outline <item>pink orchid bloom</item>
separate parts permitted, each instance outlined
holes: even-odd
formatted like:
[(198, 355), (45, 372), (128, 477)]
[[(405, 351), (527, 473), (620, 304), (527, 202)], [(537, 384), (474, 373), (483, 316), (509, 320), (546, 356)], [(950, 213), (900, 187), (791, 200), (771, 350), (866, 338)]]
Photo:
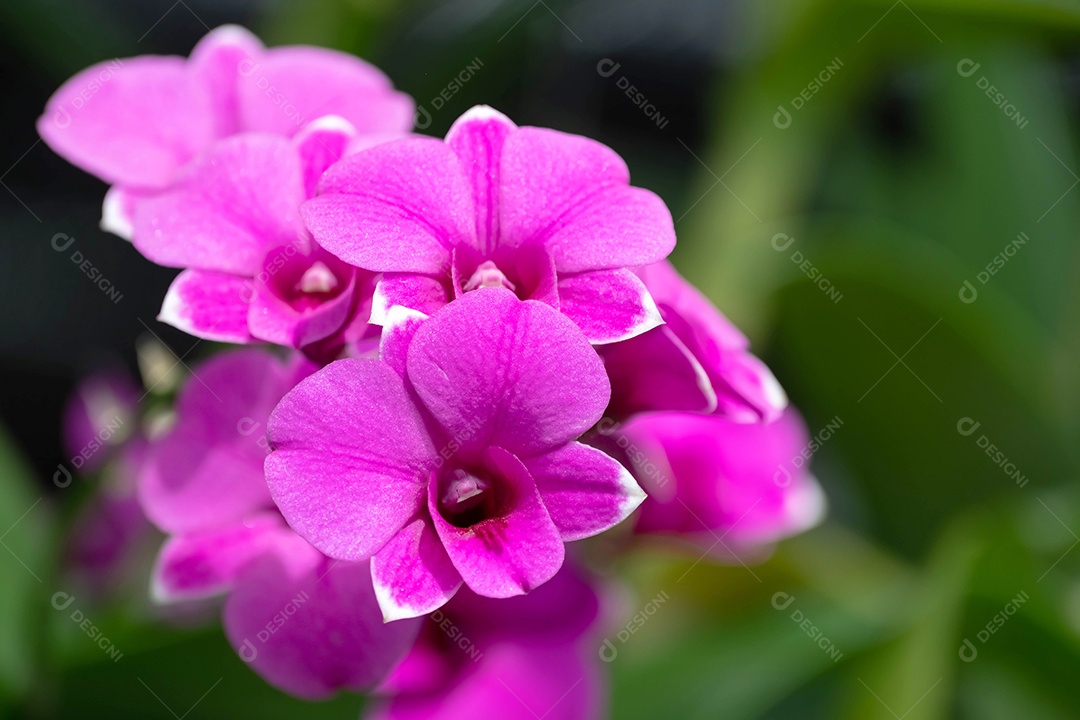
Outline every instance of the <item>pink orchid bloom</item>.
[(808, 529), (821, 521), (825, 507), (821, 488), (806, 467), (809, 454), (809, 436), (800, 417), (790, 408), (773, 423), (738, 423), (722, 417), (676, 412), (641, 413), (621, 424), (600, 424), (601, 446), (623, 459), (649, 494), (635, 524), (635, 532), (679, 536), (713, 548), (761, 546)]
[(120, 586), (135, 563), (139, 544), (151, 529), (135, 497), (135, 484), (146, 455), (146, 442), (139, 429), (138, 402), (139, 388), (125, 372), (116, 369), (93, 374), (81, 381), (68, 401), (63, 414), (62, 433), (67, 461), (57, 469), (53, 482), (64, 488), (79, 474), (98, 473), (92, 497), (78, 512), (68, 538), (66, 552), (68, 567), (87, 590), (96, 595), (107, 594)]
[(107, 459), (130, 438), (137, 433), (139, 390), (133, 380), (121, 370), (112, 370), (93, 374), (81, 381), (67, 401), (63, 414), (62, 437), (65, 452), (72, 470), (91, 472), (102, 467)]
[(138, 201), (168, 188), (181, 176), (181, 170), (218, 140), (243, 132), (262, 132), (291, 138), (306, 124), (324, 115), (338, 115), (350, 122), (360, 135), (400, 135), (412, 128), (414, 107), (410, 98), (393, 90), (391, 83), (376, 67), (347, 54), (317, 47), (296, 46), (267, 49), (247, 29), (227, 25), (209, 32), (195, 47), (189, 59), (172, 56), (145, 56), (99, 63), (73, 76), (50, 98), (37, 126), (40, 135), (54, 151), (79, 167), (113, 185), (104, 202), (102, 228), (130, 240)]
[(503, 600), (484, 598), (464, 589), (445, 606), (428, 617), (411, 652), (381, 688), (390, 697), (373, 705), (365, 720), (463, 720), (481, 717), (491, 720), (516, 720), (535, 716), (553, 720), (591, 720), (603, 715), (604, 680), (592, 634), (600, 610), (597, 595), (584, 577), (569, 562), (550, 581), (527, 595)]
[(384, 329), (380, 360), (347, 359), (332, 363), (291, 390), (272, 413), (267, 433), (273, 450), (265, 466), (271, 494), (291, 527), (330, 557), (356, 561), (372, 558), (372, 573), (380, 605), (387, 620), (424, 614), (441, 607), (464, 582), (475, 593), (497, 599), (523, 594), (549, 580), (563, 563), (564, 542), (594, 535), (620, 522), (643, 500), (643, 493), (626, 470), (605, 454), (574, 440), (599, 420), (609, 398), (609, 385), (599, 357), (573, 322), (543, 302), (520, 300), (506, 288), (488, 287), (450, 303), (425, 320), (400, 308), (390, 315), (403, 319)]
[(367, 325), (375, 274), (349, 266), (314, 243), (299, 220), (299, 204), (313, 193), (317, 179), (327, 167), (346, 153), (356, 137), (350, 124), (333, 116), (314, 121), (292, 139), (263, 133), (247, 133), (223, 140), (191, 165), (174, 187), (138, 204), (133, 243), (149, 259), (161, 265), (189, 268), (178, 275), (167, 293), (159, 319), (201, 338), (238, 343), (260, 340), (305, 350), (312, 358), (333, 359), (346, 344), (378, 333), (379, 327)]
[(288, 528), (272, 504), (262, 468), (268, 449), (263, 432), (271, 410), (283, 394), (315, 367), (297, 358), (285, 364), (263, 350), (247, 349), (218, 355), (196, 368), (177, 399), (177, 419), (171, 431), (152, 443), (138, 490), (143, 508), (156, 525), (170, 536), (159, 553), (153, 576), (153, 595), (160, 601), (190, 600), (225, 593), (224, 622), (227, 636), (239, 655), (269, 682), (286, 691), (307, 698), (324, 697), (339, 689), (366, 690), (379, 683), (408, 649), (418, 629), (417, 621), (383, 624), (372, 584), (370, 564), (331, 561)]
[(323, 247), (352, 265), (384, 273), (377, 286), (371, 322), (384, 325), (389, 309), (397, 304), (429, 315), (451, 300), (480, 287), (497, 286), (512, 290), (519, 298), (542, 301), (569, 316), (593, 343), (608, 343), (632, 337), (662, 322), (645, 286), (629, 268), (665, 258), (676, 243), (672, 219), (662, 200), (647, 190), (630, 186), (627, 165), (610, 148), (589, 139), (542, 128), (518, 127), (496, 110), (480, 105), (458, 119), (444, 140), (414, 137), (390, 142), (349, 157), (332, 167), (322, 179), (318, 196), (303, 205), (303, 216), (312, 235)]
[(665, 324), (626, 341), (600, 348), (612, 385), (612, 416), (625, 417), (637, 412), (657, 410), (715, 413), (739, 422), (770, 422), (778, 417), (787, 405), (787, 396), (768, 368), (749, 352), (749, 341), (719, 310), (665, 260), (639, 269), (638, 274), (656, 301)]

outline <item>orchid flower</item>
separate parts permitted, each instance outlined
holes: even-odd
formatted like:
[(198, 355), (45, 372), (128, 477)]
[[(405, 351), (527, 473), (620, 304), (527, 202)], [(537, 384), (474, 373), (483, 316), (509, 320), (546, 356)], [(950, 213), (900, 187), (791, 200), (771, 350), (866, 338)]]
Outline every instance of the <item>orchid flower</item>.
[(721, 417), (689, 413), (665, 412), (641, 413), (620, 424), (600, 424), (598, 445), (624, 461), (649, 494), (635, 525), (635, 532), (677, 536), (714, 548), (725, 541), (732, 548), (762, 546), (810, 528), (820, 522), (825, 509), (823, 492), (808, 468), (811, 441), (802, 420), (790, 409), (772, 423), (740, 423)]
[(499, 112), (484, 106), (474, 108), (456, 121), (444, 140), (417, 137), (392, 141), (344, 159), (324, 175), (318, 196), (303, 205), (303, 218), (317, 242), (347, 263), (384, 274), (376, 287), (371, 323), (385, 324), (388, 310), (397, 304), (429, 315), (449, 301), (482, 287), (503, 287), (521, 298), (541, 301), (569, 316), (593, 343), (608, 343), (632, 337), (661, 323), (660, 315), (644, 284), (628, 267), (661, 261), (676, 244), (671, 215), (660, 198), (646, 190), (630, 186), (627, 166), (610, 148), (589, 139), (542, 128), (518, 127)]
[(42, 139), (60, 156), (113, 186), (105, 197), (102, 228), (131, 240), (136, 208), (141, 200), (171, 187), (181, 176), (186, 165), (206, 152), (218, 140), (248, 131), (291, 137), (312, 121), (328, 114), (347, 119), (361, 136), (397, 136), (411, 129), (414, 105), (409, 97), (395, 91), (380, 70), (348, 54), (316, 47), (296, 46), (267, 49), (247, 29), (225, 25), (209, 32), (195, 47), (190, 58), (150, 56), (111, 60), (92, 66), (73, 76), (50, 98), (37, 126)]
[(410, 653), (379, 690), (388, 697), (374, 704), (365, 720), (463, 720), (482, 716), (488, 720), (515, 720), (534, 716), (557, 720), (590, 720), (602, 716), (604, 681), (593, 635), (601, 607), (595, 590), (582, 573), (568, 562), (550, 581), (527, 595), (495, 601), (463, 589), (445, 607), (428, 617)]
[(406, 311), (383, 335), (382, 360), (340, 359), (298, 384), (273, 411), (267, 433), (273, 450), (265, 466), (271, 494), (290, 526), (330, 557), (353, 561), (372, 559), (372, 573), (380, 605), (387, 620), (424, 614), (443, 606), (463, 582), (477, 594), (500, 599), (528, 592), (551, 578), (563, 563), (564, 542), (594, 535), (622, 521), (644, 498), (628, 471), (605, 454), (574, 440), (600, 419), (610, 392), (600, 359), (573, 322), (543, 302), (522, 301), (506, 288), (487, 287), (454, 301), (426, 319)]
[(715, 306), (677, 272), (668, 261), (662, 261), (636, 270), (656, 302), (665, 324), (626, 341), (600, 348), (612, 385), (611, 415), (625, 417), (635, 412), (662, 410), (715, 413), (739, 422), (769, 422), (777, 418), (787, 405), (787, 397), (769, 369), (749, 351), (749, 341)]
[(347, 152), (358, 139), (351, 125), (333, 115), (314, 121), (292, 139), (261, 133), (244, 133), (221, 141), (192, 165), (174, 187), (140, 203), (135, 220), (133, 243), (140, 252), (158, 264), (187, 268), (175, 279), (165, 298), (159, 319), (201, 338), (238, 343), (261, 340), (299, 349), (318, 359), (333, 359), (345, 345), (378, 333), (379, 328), (367, 325), (375, 275), (346, 264), (314, 243), (299, 220), (299, 207), (325, 169)]
[(419, 627), (412, 621), (384, 625), (378, 609), (368, 562), (353, 563), (330, 560), (290, 530), (273, 507), (262, 470), (267, 448), (263, 432), (271, 409), (294, 383), (314, 368), (302, 358), (283, 363), (265, 350), (247, 349), (221, 354), (198, 366), (178, 396), (175, 427), (150, 445), (149, 457), (138, 487), (143, 508), (154, 523), (170, 536), (159, 553), (153, 576), (153, 595), (165, 603), (225, 594), (224, 621), (226, 634), (239, 655), (269, 682), (295, 695), (311, 698), (324, 697), (339, 689), (366, 690), (377, 684), (406, 652)]

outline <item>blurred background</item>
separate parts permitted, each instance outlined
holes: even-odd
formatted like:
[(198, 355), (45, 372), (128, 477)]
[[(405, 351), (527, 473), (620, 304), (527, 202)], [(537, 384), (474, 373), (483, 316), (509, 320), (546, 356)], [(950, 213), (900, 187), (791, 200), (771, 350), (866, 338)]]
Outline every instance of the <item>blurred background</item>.
[[(1080, 718), (1080, 318), (1080, 151), (1080, 4), (1074, 0), (583, 0), (316, 0), (292, 3), (251, 0), (30, 0), (0, 3), (3, 144), (0, 150), (0, 374), (0, 708), (2, 716), (146, 718), (191, 717), (356, 718), (362, 699), (350, 696), (308, 705), (270, 689), (234, 657), (216, 624), (162, 622), (145, 601), (145, 574), (83, 610), (125, 657), (113, 663), (47, 598), (64, 583), (65, 532), (90, 496), (89, 480), (57, 488), (61, 409), (79, 378), (104, 366), (137, 371), (136, 346), (158, 337), (188, 363), (211, 350), (153, 320), (174, 271), (150, 265), (127, 243), (97, 229), (105, 186), (57, 157), (37, 139), (33, 123), (59, 83), (93, 62), (148, 53), (185, 55), (209, 27), (244, 23), (270, 44), (312, 43), (348, 50), (374, 62), (418, 102), (421, 132), (440, 136), (470, 105), (489, 103), (518, 121), (592, 136), (610, 145), (628, 161), (635, 183), (660, 193), (677, 219), (676, 265), (747, 332), (803, 414), (818, 446), (813, 466), (828, 495), (831, 513), (822, 527), (784, 543), (761, 565), (716, 565), (665, 549), (640, 550), (621, 561), (635, 608), (664, 592), (669, 596), (609, 665), (614, 718)], [(111, 299), (69, 259), (76, 249), (120, 292)], [(71, 249), (55, 250), (59, 233), (74, 239)]]

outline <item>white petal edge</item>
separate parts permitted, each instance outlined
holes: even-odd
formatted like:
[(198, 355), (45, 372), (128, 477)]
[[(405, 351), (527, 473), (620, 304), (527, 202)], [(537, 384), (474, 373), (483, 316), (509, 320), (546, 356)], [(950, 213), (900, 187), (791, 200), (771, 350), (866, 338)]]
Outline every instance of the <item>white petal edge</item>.
[(414, 608), (398, 604), (394, 599), (390, 587), (380, 583), (376, 570), (376, 556), (372, 556), (371, 563), (371, 575), (373, 587), (380, 610), (382, 614), (384, 624), (399, 620), (419, 617), (431, 613), (445, 605), (457, 592), (463, 583), (461, 582), (440, 602), (429, 607)]
[(111, 233), (130, 242), (133, 237), (133, 219), (124, 213), (123, 190), (116, 186), (112, 186), (107, 191), (103, 201), (102, 214), (99, 226), (103, 231)]
[(641, 304), (645, 311), (643, 319), (621, 336), (599, 340), (589, 340), (594, 345), (605, 345), (628, 340), (665, 323), (655, 302), (648, 290), (644, 290), (640, 296)]

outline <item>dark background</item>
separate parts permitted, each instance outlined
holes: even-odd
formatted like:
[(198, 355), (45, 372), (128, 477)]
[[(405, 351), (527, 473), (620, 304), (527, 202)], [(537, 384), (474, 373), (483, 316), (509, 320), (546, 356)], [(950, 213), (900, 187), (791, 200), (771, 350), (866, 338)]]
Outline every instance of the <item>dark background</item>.
[[(677, 220), (676, 264), (748, 332), (816, 433), (837, 418), (843, 426), (823, 444), (813, 467), (830, 497), (830, 519), (820, 528), (787, 543), (755, 570), (703, 563), (681, 580), (695, 558), (661, 548), (639, 549), (620, 566), (640, 604), (664, 590), (673, 598), (612, 663), (614, 717), (758, 718), (855, 717), (1063, 718), (1080, 716), (1080, 499), (1077, 492), (1080, 409), (1079, 191), (1080, 3), (1063, 0), (805, 0), (724, 2), (643, 0), (394, 2), (329, 0), (309, 2), (53, 2), (0, 4), (3, 85), (0, 210), (0, 418), (6, 431), (0, 521), (11, 527), (35, 498), (47, 498), (5, 541), (42, 567), (58, 564), (67, 520), (87, 494), (58, 492), (49, 481), (62, 452), (58, 416), (76, 380), (98, 367), (119, 363), (136, 372), (135, 346), (152, 331), (182, 357), (195, 341), (153, 320), (174, 271), (150, 265), (127, 243), (96, 228), (105, 187), (38, 144), (33, 122), (59, 83), (93, 62), (145, 53), (186, 54), (208, 29), (229, 21), (251, 27), (267, 44), (314, 43), (345, 49), (373, 61), (432, 115), (425, 133), (440, 135), (471, 105), (489, 103), (516, 121), (590, 135), (612, 146), (628, 161), (635, 183), (659, 192)], [(132, 596), (101, 607), (100, 618), (129, 660), (108, 665), (65, 627), (47, 631), (56, 645), (30, 659), (15, 639), (0, 648), (0, 697), (32, 716), (170, 717), (134, 677), (164, 690), (178, 715), (219, 677), (226, 678), (189, 716), (356, 717), (355, 697), (309, 707), (269, 690), (231, 655), (218, 631), (165, 628)], [(20, 601), (25, 571), (0, 550), (0, 630), (58, 622), (35, 582)], [(124, 295), (115, 305), (50, 240), (62, 232)], [(836, 663), (790, 617), (797, 608), (843, 653)], [(1030, 239), (983, 285), (977, 276), (1022, 231)], [(978, 85), (985, 76), (1027, 122), (1019, 128)], [(977, 444), (984, 435), (1028, 481), (1021, 487)], [(438, 110), (432, 100), (471, 63), (482, 67)], [(976, 634), (1022, 592), (1028, 598), (983, 643)], [(618, 85), (625, 76), (666, 121), (659, 127)], [(798, 110), (791, 101), (837, 59), (841, 66)], [(798, 266), (804, 259), (838, 291), (835, 303)], [(791, 609), (776, 611), (769, 600), (781, 590), (797, 597)], [(958, 657), (965, 637), (980, 650), (972, 663)], [(956, 431), (962, 417), (982, 423), (971, 437)], [(965, 280), (979, 289), (975, 303), (960, 301)], [(790, 110), (790, 127), (773, 123), (780, 104)], [(965, 58), (981, 65), (969, 78), (956, 69)], [(609, 78), (596, 69), (604, 58), (620, 64)], [(796, 240), (780, 252), (778, 232)], [(213, 350), (202, 342), (187, 361)]]

